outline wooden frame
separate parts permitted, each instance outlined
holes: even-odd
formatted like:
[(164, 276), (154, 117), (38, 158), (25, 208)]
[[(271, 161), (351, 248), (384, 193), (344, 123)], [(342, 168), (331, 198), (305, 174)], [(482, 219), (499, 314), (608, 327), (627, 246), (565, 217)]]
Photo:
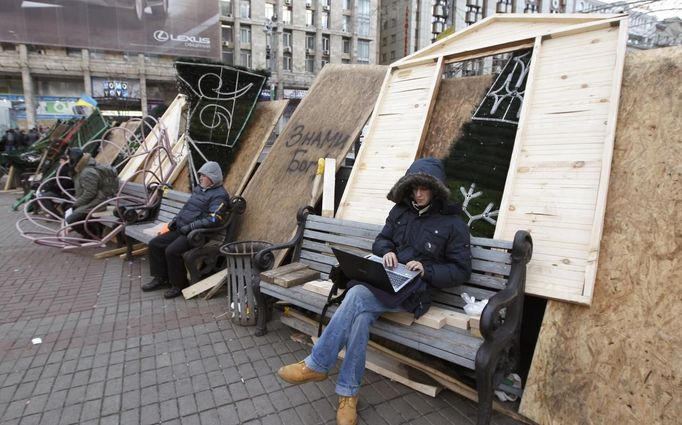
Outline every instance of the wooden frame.
[[(421, 123), (422, 137), (398, 151), (391, 150), (400, 140), (399, 128), (380, 125), (385, 116), (394, 115), (393, 121), (403, 122), (409, 114), (409, 106), (418, 104), (419, 97), (407, 91), (401, 99), (403, 109), (388, 110), (394, 76), (406, 71), (417, 72), (440, 68), (445, 64), (517, 50), (532, 45), (533, 51), (524, 101), (495, 233), (496, 238), (509, 238), (518, 229), (529, 230), (534, 237), (536, 254), (528, 269), (527, 294), (590, 305), (595, 280), (606, 200), (627, 34), (627, 15), (525, 15), (503, 14), (488, 18), (392, 64), (376, 105), (365, 142), (360, 150), (337, 212), (337, 218), (382, 223), (393, 204), (384, 199), (390, 188), (422, 150), (423, 136), (437, 92), (431, 91), (429, 110)], [(569, 182), (575, 178), (580, 179), (574, 186), (551, 186), (552, 182)], [(561, 74), (562, 66), (572, 71), (566, 75)], [(550, 137), (560, 131), (559, 142)], [(541, 89), (542, 97), (533, 92)]]

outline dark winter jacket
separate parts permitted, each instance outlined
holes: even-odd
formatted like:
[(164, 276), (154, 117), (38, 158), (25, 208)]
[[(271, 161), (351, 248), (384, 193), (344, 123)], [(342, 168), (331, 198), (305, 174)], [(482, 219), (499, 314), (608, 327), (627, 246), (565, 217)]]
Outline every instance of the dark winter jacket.
[(72, 207), (74, 213), (87, 213), (106, 200), (112, 198), (117, 194), (119, 187), (119, 182), (118, 177), (114, 169), (110, 167), (97, 164), (94, 158), (86, 153), (81, 156), (74, 168), (74, 174), (73, 178), (75, 190), (75, 195), (76, 199)]
[[(394, 252), (401, 264), (414, 260), (420, 261), (424, 267), (424, 276), (396, 294), (389, 294), (375, 288), (369, 287), (385, 305), (392, 307), (400, 305), (407, 311), (413, 312), (418, 317), (424, 314), (430, 306), (429, 289), (451, 287), (459, 285), (467, 281), (471, 273), (471, 261), (470, 236), (468, 227), (458, 216), (461, 210), (459, 205), (447, 202), (449, 191), (445, 185), (445, 175), (441, 162), (432, 158), (426, 158), (415, 161), (404, 177), (397, 182), (388, 194), (388, 198), (397, 202), (389, 213), (384, 227), (375, 240), (372, 251), (375, 255), (382, 256), (389, 252)], [(433, 197), (429, 208), (421, 214), (412, 204), (411, 193), (415, 185), (431, 187)]]
[(226, 190), (222, 187), (222, 173), (217, 163), (213, 162), (208, 162), (198, 170), (199, 174), (205, 175), (211, 179), (214, 184), (210, 188), (204, 189), (198, 184), (194, 189), (190, 198), (173, 220), (171, 227), (176, 227), (181, 230), (185, 227), (184, 234), (194, 229), (216, 227), (220, 226), (223, 222), (230, 207), (230, 197)]

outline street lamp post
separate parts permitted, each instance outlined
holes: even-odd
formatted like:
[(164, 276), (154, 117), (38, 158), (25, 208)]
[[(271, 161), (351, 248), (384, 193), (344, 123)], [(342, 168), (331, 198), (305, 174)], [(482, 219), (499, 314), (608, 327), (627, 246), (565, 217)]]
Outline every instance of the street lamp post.
[(267, 35), (266, 39), (270, 41), (266, 45), (266, 55), (269, 55), (269, 67), (271, 72), (270, 81), (270, 96), (271, 100), (276, 100), (276, 90), (279, 80), (279, 76), (277, 70), (277, 51), (276, 28), (276, 22), (274, 19), (266, 18), (263, 30)]

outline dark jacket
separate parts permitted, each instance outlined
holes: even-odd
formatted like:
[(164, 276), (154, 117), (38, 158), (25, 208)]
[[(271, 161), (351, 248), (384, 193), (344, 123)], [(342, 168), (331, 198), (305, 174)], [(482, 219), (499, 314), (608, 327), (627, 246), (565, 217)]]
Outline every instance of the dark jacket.
[(190, 198), (173, 220), (174, 225), (180, 228), (187, 225), (190, 230), (201, 228), (219, 227), (225, 218), (230, 206), (229, 199), (229, 195), (223, 187), (222, 188), (221, 182), (207, 189), (203, 189), (198, 184), (194, 189)]
[(116, 172), (110, 167), (99, 165), (96, 162), (89, 154), (83, 154), (74, 168), (74, 177), (73, 177), (76, 199), (72, 207), (74, 213), (88, 213), (98, 205), (106, 200), (114, 197), (119, 189), (119, 182)]
[[(383, 303), (390, 307), (401, 305), (407, 311), (412, 312), (418, 317), (424, 314), (430, 306), (429, 288), (443, 288), (457, 286), (467, 281), (471, 273), (470, 233), (467, 225), (459, 218), (460, 206), (447, 201), (449, 191), (445, 185), (445, 176), (440, 161), (430, 158), (415, 161), (404, 177), (399, 180), (389, 193), (388, 197), (399, 200), (389, 213), (384, 227), (375, 240), (372, 250), (375, 255), (382, 256), (389, 252), (394, 252), (401, 263), (406, 263), (412, 260), (420, 261), (424, 267), (424, 276), (402, 290), (397, 294), (390, 294), (368, 286)], [(433, 198), (429, 208), (421, 213), (412, 205), (411, 190), (414, 184), (431, 187)]]

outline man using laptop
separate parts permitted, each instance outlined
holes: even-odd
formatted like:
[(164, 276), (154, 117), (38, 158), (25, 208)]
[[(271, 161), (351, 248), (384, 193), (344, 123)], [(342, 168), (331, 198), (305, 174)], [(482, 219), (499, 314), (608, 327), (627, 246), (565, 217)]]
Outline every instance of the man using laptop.
[(442, 288), (456, 286), (467, 281), (471, 273), (470, 235), (467, 225), (459, 218), (460, 206), (448, 202), (449, 192), (442, 163), (438, 159), (426, 158), (416, 160), (388, 193), (387, 198), (397, 204), (389, 212), (385, 225), (373, 244), (373, 253), (383, 258), (384, 266), (391, 268), (403, 263), (408, 269), (418, 271), (420, 276), (397, 292), (383, 290), (359, 280), (351, 280), (345, 297), (308, 357), (301, 362), (281, 367), (277, 373), (284, 381), (295, 384), (324, 380), (336, 362), (338, 353), (345, 348), (346, 354), (339, 373), (336, 388), (339, 399), (336, 422), (341, 425), (356, 425), (358, 420), (357, 413), (358, 394), (365, 368), (365, 357), (371, 326), (382, 313), (392, 311), (412, 311), (418, 318), (430, 308), (429, 287)]

